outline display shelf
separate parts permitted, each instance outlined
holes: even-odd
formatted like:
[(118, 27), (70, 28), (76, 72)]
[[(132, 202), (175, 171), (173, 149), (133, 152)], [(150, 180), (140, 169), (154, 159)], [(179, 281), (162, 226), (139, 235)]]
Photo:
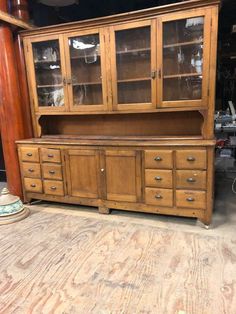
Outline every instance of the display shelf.
[(103, 83), (101, 82), (97, 82), (93, 81), (95, 82), (80, 82), (72, 83), (73, 86), (88, 85), (100, 85)]
[(48, 85), (37, 85), (37, 88), (54, 88), (63, 87), (63, 85), (61, 84), (50, 84)]
[(116, 51), (117, 56), (118, 55), (123, 54), (128, 54), (140, 52), (150, 52), (151, 50), (151, 48), (149, 47), (145, 48), (132, 49), (126, 50), (120, 50)]
[(202, 76), (202, 73), (185, 73), (181, 74), (177, 74), (169, 75), (164, 75), (164, 79), (174, 78), (189, 77), (198, 76)]
[(171, 44), (164, 45), (163, 48), (169, 48), (182, 46), (186, 46), (198, 44), (203, 44), (203, 40), (201, 39), (202, 40), (197, 40), (186, 42), (182, 42)]

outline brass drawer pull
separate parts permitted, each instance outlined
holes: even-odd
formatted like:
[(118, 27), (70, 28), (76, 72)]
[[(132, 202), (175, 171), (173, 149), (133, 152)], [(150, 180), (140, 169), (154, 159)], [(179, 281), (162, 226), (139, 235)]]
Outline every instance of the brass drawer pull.
[(156, 161), (162, 161), (162, 158), (159, 156), (158, 156), (153, 159)]
[(162, 177), (158, 176), (155, 176), (155, 180), (159, 181), (162, 180)]
[(31, 184), (31, 187), (35, 188), (36, 186), (36, 184)]
[(27, 156), (32, 157), (32, 153), (27, 153)]
[(195, 179), (191, 177), (189, 179), (188, 177), (186, 181), (190, 183), (196, 182), (196, 179)]
[(32, 173), (34, 172), (34, 169), (30, 168), (27, 170)]
[(49, 159), (50, 158), (53, 158), (55, 156), (52, 154), (48, 154)]
[(55, 186), (51, 186), (50, 189), (52, 190), (56, 190), (56, 187)]
[(192, 202), (196, 200), (192, 197), (189, 197), (186, 199), (188, 202)]
[(53, 170), (49, 170), (50, 175), (51, 174), (55, 174), (55, 171)]
[(154, 198), (158, 199), (162, 199), (163, 198), (162, 195), (158, 194), (154, 196), (156, 197)]
[(188, 156), (187, 159), (187, 161), (195, 161), (195, 157), (191, 156)]

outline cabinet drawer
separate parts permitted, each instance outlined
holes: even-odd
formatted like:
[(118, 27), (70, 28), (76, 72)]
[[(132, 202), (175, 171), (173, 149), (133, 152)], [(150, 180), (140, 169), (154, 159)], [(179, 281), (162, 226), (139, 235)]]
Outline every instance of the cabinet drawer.
[(206, 163), (207, 165), (206, 158), (206, 151), (204, 150), (183, 150), (181, 151), (177, 151), (176, 154), (176, 165), (177, 169), (206, 169)]
[(177, 170), (176, 173), (176, 184), (177, 188), (181, 188), (200, 189), (206, 189), (206, 171), (202, 170)]
[(41, 178), (41, 173), (40, 164), (38, 163), (33, 163), (23, 162), (22, 165), (22, 174), (24, 177), (33, 178)]
[(21, 147), (20, 150), (21, 161), (40, 162), (39, 161), (39, 155), (38, 148), (36, 147)]
[(171, 169), (173, 166), (173, 155), (171, 150), (152, 150), (148, 151), (145, 151), (145, 168), (155, 168)]
[(145, 172), (145, 185), (150, 187), (169, 188), (171, 189), (172, 187), (172, 170), (162, 170), (146, 169)]
[(146, 188), (145, 191), (145, 196), (146, 204), (171, 207), (173, 206), (173, 190), (171, 189), (166, 189), (150, 188)]
[(48, 180), (44, 180), (44, 190), (45, 194), (53, 195), (64, 196), (64, 191), (63, 182), (61, 181)]
[(60, 163), (61, 161), (61, 156), (60, 151), (61, 150), (57, 149), (41, 148), (41, 158), (43, 162), (51, 162)]
[(177, 190), (176, 193), (176, 206), (179, 207), (184, 207), (200, 209), (205, 209), (206, 205), (206, 192), (202, 191), (195, 191), (181, 190)]
[(42, 168), (43, 178), (48, 179), (62, 180), (62, 169), (61, 165), (53, 164), (46, 164), (46, 163), (42, 165)]
[(24, 178), (24, 186), (26, 191), (29, 192), (42, 193), (42, 181), (39, 179), (28, 178)]

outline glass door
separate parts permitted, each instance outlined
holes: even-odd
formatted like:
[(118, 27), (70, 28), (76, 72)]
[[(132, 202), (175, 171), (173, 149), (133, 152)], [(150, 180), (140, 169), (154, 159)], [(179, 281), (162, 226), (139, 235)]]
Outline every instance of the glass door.
[(67, 81), (70, 103), (70, 110), (75, 111), (95, 111), (106, 110), (107, 106), (106, 87), (105, 53), (102, 31), (92, 29), (92, 31), (77, 32), (65, 37), (65, 42), (67, 70)]
[(113, 27), (112, 26), (110, 35), (111, 39), (111, 62), (112, 85), (113, 105), (113, 110), (119, 110), (146, 109), (155, 107), (156, 93), (156, 68), (155, 45), (152, 40), (152, 35), (155, 31), (155, 21), (147, 21), (143, 22), (130, 23)]
[(44, 37), (39, 38), (35, 38), (28, 43), (28, 47), (31, 46), (28, 52), (29, 54), (29, 61), (30, 65), (29, 69), (31, 73), (30, 78), (32, 87), (35, 110), (40, 112), (49, 111), (65, 111), (67, 107), (67, 94), (65, 82), (65, 70), (63, 44), (63, 37), (59, 36)]
[(206, 9), (200, 9), (195, 12), (189, 12), (185, 14), (172, 14), (164, 16), (159, 24), (160, 33), (162, 33), (162, 46), (158, 52), (160, 57), (159, 76), (160, 80), (158, 94), (160, 101), (162, 107), (207, 106), (208, 80), (209, 54), (210, 44), (210, 21), (211, 17), (210, 12)]

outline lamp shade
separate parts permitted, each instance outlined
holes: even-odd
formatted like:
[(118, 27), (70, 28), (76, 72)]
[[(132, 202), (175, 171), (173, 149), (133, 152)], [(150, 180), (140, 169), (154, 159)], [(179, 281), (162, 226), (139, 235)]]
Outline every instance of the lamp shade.
[(39, 2), (48, 6), (62, 7), (71, 5), (76, 4), (78, 4), (78, 0), (39, 0)]

